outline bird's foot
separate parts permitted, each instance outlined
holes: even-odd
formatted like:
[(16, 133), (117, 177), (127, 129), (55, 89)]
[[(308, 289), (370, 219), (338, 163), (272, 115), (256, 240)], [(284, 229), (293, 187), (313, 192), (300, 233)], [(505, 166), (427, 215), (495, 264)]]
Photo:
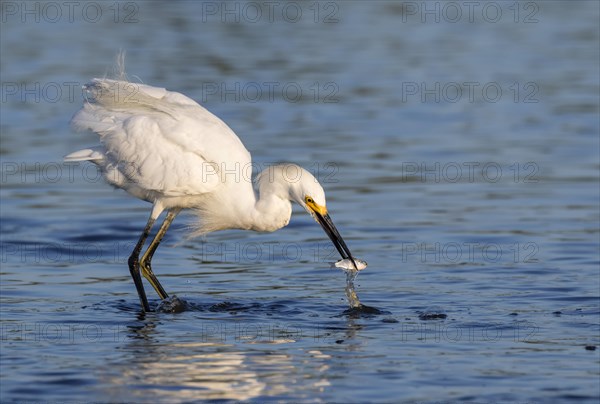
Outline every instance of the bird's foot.
[(184, 311), (188, 308), (188, 304), (183, 300), (179, 298), (175, 295), (173, 295), (162, 300), (156, 309), (156, 312), (167, 313), (180, 313)]

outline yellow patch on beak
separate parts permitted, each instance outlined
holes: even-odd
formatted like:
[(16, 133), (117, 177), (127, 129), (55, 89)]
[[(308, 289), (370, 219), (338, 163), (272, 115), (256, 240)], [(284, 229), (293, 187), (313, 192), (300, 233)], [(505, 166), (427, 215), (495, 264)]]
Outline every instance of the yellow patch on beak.
[(305, 198), (305, 202), (308, 207), (314, 212), (319, 214), (323, 216), (327, 215), (327, 208), (316, 203), (311, 197), (307, 196)]

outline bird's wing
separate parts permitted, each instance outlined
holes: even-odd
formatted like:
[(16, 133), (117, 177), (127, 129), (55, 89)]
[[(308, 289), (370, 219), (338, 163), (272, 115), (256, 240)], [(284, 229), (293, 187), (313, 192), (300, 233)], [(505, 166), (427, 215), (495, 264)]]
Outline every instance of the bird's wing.
[(127, 179), (143, 189), (169, 196), (199, 195), (213, 190), (226, 180), (224, 175), (233, 175), (235, 170), (239, 173), (251, 165), (250, 154), (236, 135), (224, 122), (191, 99), (179, 93), (141, 84), (104, 79), (95, 79), (85, 87), (87, 99), (82, 109), (76, 113), (71, 122), (75, 129), (92, 131), (98, 134), (103, 145), (106, 149), (107, 164), (117, 165), (120, 171)]

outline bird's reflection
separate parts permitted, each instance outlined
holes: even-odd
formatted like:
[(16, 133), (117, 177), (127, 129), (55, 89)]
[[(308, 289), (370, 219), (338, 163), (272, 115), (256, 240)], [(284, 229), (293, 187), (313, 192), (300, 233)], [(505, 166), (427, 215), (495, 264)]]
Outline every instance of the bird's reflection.
[[(108, 389), (105, 393), (108, 401), (173, 402), (204, 400), (229, 400), (244, 401), (274, 397), (299, 396), (313, 397), (317, 393), (327, 393), (332, 381), (348, 373), (349, 358), (363, 354), (365, 341), (361, 334), (374, 317), (386, 312), (362, 304), (360, 307), (346, 310), (335, 316), (314, 321), (301, 320), (295, 325), (275, 320), (263, 322), (246, 313), (243, 321), (227, 312), (227, 317), (220, 317), (221, 311), (200, 311), (185, 317), (143, 312), (122, 325), (117, 334), (115, 356), (107, 360), (108, 367), (99, 370)], [(231, 309), (232, 304), (221, 304)]]
[(228, 400), (245, 401), (260, 397), (281, 396), (295, 392), (322, 392), (330, 386), (328, 371), (330, 367), (331, 355), (323, 352), (323, 347), (334, 341), (314, 340), (317, 345), (307, 349), (291, 350), (284, 345), (306, 342), (300, 339), (312, 340), (313, 336), (305, 335), (301, 339), (298, 333), (291, 332), (238, 336), (225, 340), (214, 325), (210, 330), (199, 331), (193, 340), (189, 332), (176, 341), (171, 340), (173, 324), (169, 324), (168, 331), (160, 318), (151, 315), (123, 328), (120, 339), (119, 359), (112, 362), (106, 376), (110, 400), (122, 400), (127, 397), (134, 401), (146, 401), (151, 397), (159, 402), (205, 400)]

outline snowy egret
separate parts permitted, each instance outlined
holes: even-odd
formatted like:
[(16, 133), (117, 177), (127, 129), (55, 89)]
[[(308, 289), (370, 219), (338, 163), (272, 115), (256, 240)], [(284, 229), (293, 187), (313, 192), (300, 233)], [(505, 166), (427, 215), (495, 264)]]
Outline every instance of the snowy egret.
[[(137, 290), (143, 310), (150, 311), (141, 276), (146, 278), (162, 299), (169, 297), (153, 272), (151, 264), (152, 257), (172, 222), (182, 209), (196, 209), (199, 219), (197, 235), (227, 229), (240, 229), (267, 232), (272, 232), (287, 225), (291, 216), (291, 201), (298, 203), (322, 226), (343, 259), (348, 259), (356, 266), (353, 256), (328, 214), (324, 190), (312, 174), (295, 164), (284, 164), (272, 166), (259, 173), (253, 181), (245, 179), (241, 172), (251, 167), (251, 156), (235, 133), (221, 120), (187, 96), (161, 88), (130, 82), (123, 75), (118, 79), (94, 79), (84, 87), (86, 98), (83, 106), (72, 118), (72, 126), (78, 130), (91, 130), (99, 136), (101, 145), (65, 155), (65, 161), (89, 161), (97, 165), (108, 183), (152, 204), (152, 209), (146, 225), (128, 261), (129, 269)], [(144, 253), (141, 252), (155, 222), (166, 209), (165, 219)]]

